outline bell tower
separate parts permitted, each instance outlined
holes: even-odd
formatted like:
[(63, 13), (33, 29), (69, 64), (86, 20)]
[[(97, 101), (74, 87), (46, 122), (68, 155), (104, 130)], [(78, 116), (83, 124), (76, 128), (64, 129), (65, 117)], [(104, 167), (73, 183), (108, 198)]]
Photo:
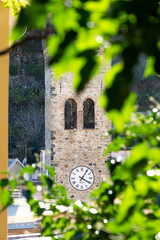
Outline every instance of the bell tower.
[(104, 66), (99, 74), (91, 81), (89, 83), (84, 91), (78, 95), (73, 91), (72, 84), (73, 77), (71, 73), (67, 73), (63, 75), (60, 81), (56, 81), (54, 73), (46, 66), (48, 69), (46, 73), (46, 153), (47, 157), (45, 161), (55, 168), (56, 174), (57, 182), (65, 186), (69, 197), (73, 199), (77, 199), (86, 200), (93, 189), (97, 188), (102, 180), (106, 179), (108, 173), (106, 165), (107, 157), (102, 156), (104, 150), (110, 141), (110, 139), (104, 137), (111, 127), (111, 122), (106, 117), (104, 112), (99, 105), (99, 97), (103, 89), (103, 80), (105, 72), (111, 67), (109, 66)]

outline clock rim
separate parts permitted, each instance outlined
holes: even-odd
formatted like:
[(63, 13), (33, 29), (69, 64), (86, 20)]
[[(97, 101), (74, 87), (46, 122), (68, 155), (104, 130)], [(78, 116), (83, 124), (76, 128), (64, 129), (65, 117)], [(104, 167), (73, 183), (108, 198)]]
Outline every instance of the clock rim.
[[(70, 185), (75, 189), (75, 190), (80, 191), (80, 192), (89, 190), (93, 185), (95, 180), (94, 172), (93, 171), (90, 167), (83, 165), (79, 165), (75, 167), (70, 171), (69, 178)], [(89, 188), (82, 190), (76, 188), (72, 185), (70, 180), (70, 176), (73, 170), (77, 168), (78, 167), (85, 167), (91, 170), (91, 171), (93, 175), (93, 182)]]

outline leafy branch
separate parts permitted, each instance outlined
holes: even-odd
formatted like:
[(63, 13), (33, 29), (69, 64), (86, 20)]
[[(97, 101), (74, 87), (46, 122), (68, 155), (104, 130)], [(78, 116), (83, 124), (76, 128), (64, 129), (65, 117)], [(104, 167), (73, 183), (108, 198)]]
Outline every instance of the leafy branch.
[(51, 35), (52, 35), (54, 32), (55, 34), (54, 29), (53, 27), (49, 27), (47, 28), (46, 28), (42, 31), (37, 31), (33, 30), (28, 32), (25, 35), (22, 40), (19, 40), (17, 41), (9, 47), (5, 49), (0, 51), (0, 55), (3, 55), (9, 53), (9, 52), (17, 47), (18, 47), (25, 44), (26, 43), (33, 40), (39, 40), (46, 39)]

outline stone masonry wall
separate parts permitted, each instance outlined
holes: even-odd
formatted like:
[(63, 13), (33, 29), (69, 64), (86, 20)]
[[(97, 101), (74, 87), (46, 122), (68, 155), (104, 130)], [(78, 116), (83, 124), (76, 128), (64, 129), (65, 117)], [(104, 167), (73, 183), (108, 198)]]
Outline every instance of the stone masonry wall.
[[(105, 66), (100, 73), (90, 82), (86, 88), (81, 94), (77, 95), (74, 91), (72, 87), (72, 74), (68, 73), (63, 76), (60, 81), (54, 81), (55, 79), (54, 73), (52, 71), (51, 90), (51, 161), (51, 165), (55, 168), (57, 181), (66, 187), (68, 194), (70, 198), (77, 199), (86, 200), (93, 189), (97, 188), (102, 180), (106, 179), (108, 172), (105, 161), (106, 163), (107, 157), (102, 156), (103, 152), (107, 145), (110, 141), (110, 138), (103, 138), (111, 127), (111, 123), (106, 117), (104, 112), (99, 106), (99, 96), (102, 91), (103, 87), (103, 79), (105, 71), (111, 66)], [(87, 166), (93, 170), (95, 178), (95, 182), (89, 190), (83, 191), (79, 191), (74, 189), (70, 184), (69, 179), (69, 175), (72, 169), (79, 165), (83, 165)], [(65, 122), (64, 115), (65, 103), (68, 98), (73, 98), (77, 103), (77, 129), (65, 130)], [(95, 106), (95, 129), (83, 129), (83, 101), (87, 99), (87, 98), (91, 98), (94, 102)]]

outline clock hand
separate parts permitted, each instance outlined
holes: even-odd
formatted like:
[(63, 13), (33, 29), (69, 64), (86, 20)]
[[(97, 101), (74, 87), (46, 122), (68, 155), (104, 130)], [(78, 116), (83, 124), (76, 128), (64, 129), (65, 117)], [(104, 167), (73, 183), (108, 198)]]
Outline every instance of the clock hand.
[(88, 169), (87, 169), (82, 177), (78, 176), (81, 178), (80, 181), (82, 180), (88, 171)]
[(80, 182), (83, 178), (83, 180), (90, 184), (90, 182), (82, 177), (79, 176), (79, 178), (81, 178)]

